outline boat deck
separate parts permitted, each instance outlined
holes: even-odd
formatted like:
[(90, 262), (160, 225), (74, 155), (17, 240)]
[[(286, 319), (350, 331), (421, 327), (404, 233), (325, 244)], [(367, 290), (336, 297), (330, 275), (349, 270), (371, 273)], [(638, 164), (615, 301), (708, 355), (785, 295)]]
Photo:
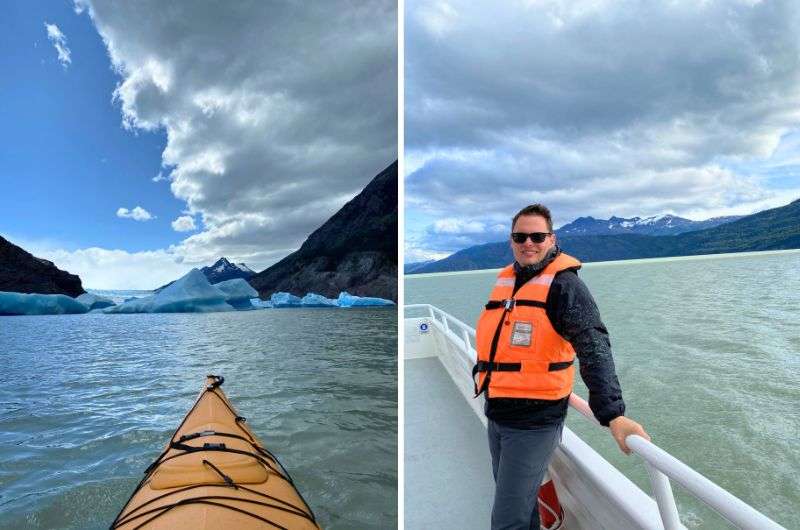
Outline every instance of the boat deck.
[[(427, 310), (428, 317), (405, 318), (404, 403), (405, 410), (404, 439), (405, 466), (404, 509), (405, 527), (411, 529), (446, 528), (484, 529), (489, 527), (494, 488), (481, 400), (472, 399), (473, 387), (470, 376), (475, 357), (473, 329), (435, 307), (424, 305), (405, 306), (410, 311)], [(566, 426), (548, 469), (564, 511), (564, 520), (558, 530), (662, 530), (666, 527), (685, 530), (673, 497), (670, 480), (674, 480), (738, 528), (786, 530), (781, 526), (645, 439), (631, 435), (626, 442), (647, 466), (656, 500), (647, 494)], [(570, 399), (571, 407), (596, 423), (587, 402), (573, 394)]]
[(489, 525), (494, 489), (485, 428), (463, 397), (437, 357), (405, 359), (405, 449), (404, 523), (406, 529), (451, 528), (485, 530)]

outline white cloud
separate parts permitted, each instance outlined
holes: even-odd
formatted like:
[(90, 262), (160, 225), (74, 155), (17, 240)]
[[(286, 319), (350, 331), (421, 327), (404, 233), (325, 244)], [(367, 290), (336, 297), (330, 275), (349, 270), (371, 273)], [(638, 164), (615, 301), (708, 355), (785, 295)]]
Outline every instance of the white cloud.
[(183, 215), (174, 220), (171, 225), (174, 230), (178, 232), (183, 232), (195, 230), (196, 228), (194, 217), (189, 215)]
[(123, 289), (148, 290), (156, 288), (180, 277), (192, 268), (206, 266), (206, 263), (191, 262), (173, 248), (139, 252), (129, 252), (117, 249), (107, 249), (94, 247), (68, 251), (63, 243), (53, 240), (24, 240), (7, 233), (9, 240), (37, 257), (52, 261), (58, 268), (80, 276), (84, 288), (101, 289)]
[(188, 255), (211, 261), (222, 255), (236, 256), (259, 265), (268, 265), (298, 248), (305, 238), (362, 189), (381, 170), (397, 158), (396, 114), (397, 110), (396, 0), (371, 0), (353, 3), (346, 0), (309, 3), (198, 3), (187, 0), (170, 2), (168, 10), (160, 0), (146, 0), (134, 3), (99, 0), (75, 0), (76, 8), (88, 14), (102, 37), (113, 65), (121, 78), (113, 96), (121, 106), (123, 124), (132, 130), (165, 130), (167, 138), (161, 164), (170, 171), (152, 180), (169, 180), (173, 195), (186, 203), (186, 210), (203, 216), (202, 232), (191, 236), (180, 245)]
[(480, 221), (451, 218), (442, 219), (436, 220), (433, 225), (433, 232), (440, 234), (456, 234), (480, 232), (485, 231), (485, 224)]
[(163, 174), (163, 172), (159, 172), (156, 176), (152, 178), (152, 182), (159, 182), (169, 180), (168, 176)]
[(148, 211), (138, 205), (131, 210), (123, 207), (119, 208), (116, 213), (117, 217), (124, 218), (128, 218), (133, 219), (137, 221), (147, 221), (155, 218), (155, 216), (151, 215)]
[(48, 38), (53, 44), (57, 52), (59, 61), (65, 69), (71, 64), (71, 52), (66, 43), (66, 38), (57, 25), (45, 22), (44, 25), (46, 28)]
[[(797, 143), (800, 129), (800, 5), (795, 2), (703, 1), (679, 0), (647, 4), (599, 0), (538, 0), (498, 3), (492, 10), (493, 24), (486, 24), (486, 6), (466, 0), (448, 0), (446, 9), (410, 0), (406, 10), (417, 15), (406, 18), (406, 219), (452, 219), (491, 226), (529, 203), (542, 202), (550, 206), (558, 225), (583, 215), (602, 217), (671, 213), (697, 219), (727, 213), (747, 213), (786, 204), (800, 195), (800, 181), (785, 177), (800, 167)], [(410, 232), (422, 253), (449, 249), (469, 235), (448, 222), (441, 227), (431, 222)], [(469, 238), (476, 242), (487, 235), (474, 232)]]

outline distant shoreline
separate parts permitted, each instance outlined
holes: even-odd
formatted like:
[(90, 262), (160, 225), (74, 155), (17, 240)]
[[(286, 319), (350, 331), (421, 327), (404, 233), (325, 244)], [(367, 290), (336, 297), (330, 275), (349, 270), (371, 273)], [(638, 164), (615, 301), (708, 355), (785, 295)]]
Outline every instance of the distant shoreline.
[[(698, 255), (632, 259), (589, 262), (583, 263), (583, 267), (588, 268), (611, 266), (624, 264), (637, 263), (658, 263), (670, 261), (687, 261), (709, 259), (723, 259), (785, 254), (800, 253), (800, 249), (786, 249), (784, 250), (752, 251), (744, 252), (736, 252), (713, 254), (702, 254)], [(404, 279), (415, 278), (423, 278), (456, 275), (476, 274), (490, 272), (497, 272), (502, 268), (493, 268), (491, 269), (484, 269), (415, 274), (404, 274)]]

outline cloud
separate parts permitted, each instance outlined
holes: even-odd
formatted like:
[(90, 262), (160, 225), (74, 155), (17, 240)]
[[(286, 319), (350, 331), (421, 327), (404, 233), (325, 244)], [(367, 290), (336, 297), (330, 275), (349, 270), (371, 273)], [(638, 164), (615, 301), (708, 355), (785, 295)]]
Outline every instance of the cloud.
[[(700, 219), (726, 212), (748, 213), (787, 203), (800, 195), (800, 182), (776, 182), (776, 172), (767, 170), (775, 153), (781, 153), (781, 160), (800, 159), (782, 153), (781, 144), (795, 138), (800, 125), (800, 42), (795, 38), (800, 22), (800, 5), (790, 2), (671, 1), (656, 5), (595, 0), (504, 2), (492, 8), (492, 24), (486, 24), (486, 9), (479, 3), (455, 0), (433, 5), (416, 1), (407, 3), (406, 34), (406, 218), (458, 219), (460, 223), (506, 224), (515, 211), (532, 202), (548, 203), (559, 225), (582, 215), (601, 217), (671, 213)], [(424, 252), (450, 249), (456, 241), (431, 223), (411, 234)], [(478, 242), (484, 236), (476, 232), (470, 239)]]
[(131, 210), (121, 207), (116, 212), (117, 217), (123, 218), (127, 218), (132, 219), (138, 221), (148, 221), (156, 217), (150, 214), (150, 213), (140, 206), (136, 206)]
[(44, 25), (46, 29), (48, 38), (53, 44), (57, 52), (60, 64), (66, 69), (71, 63), (71, 52), (66, 43), (66, 38), (57, 25), (45, 22)]
[(180, 251), (193, 258), (213, 260), (222, 255), (234, 256), (260, 266), (272, 263), (298, 248), (305, 238), (355, 195), (383, 168), (397, 157), (397, 120), (396, 1), (376, 0), (354, 3), (345, 0), (315, 3), (218, 2), (175, 1), (166, 6), (158, 0), (131, 3), (100, 0), (76, 0), (76, 8), (89, 16), (103, 39), (120, 81), (113, 95), (121, 110), (123, 125), (133, 130), (165, 130), (168, 140), (162, 155), (162, 178), (168, 180), (173, 195), (186, 203), (186, 210), (202, 217), (204, 230), (181, 243)]
[(131, 252), (93, 247), (74, 251), (46, 248), (31, 250), (36, 256), (51, 260), (60, 268), (80, 276), (84, 288), (103, 289), (120, 289), (151, 290), (176, 279), (185, 274), (194, 266), (203, 266), (185, 262), (176, 253), (162, 249), (153, 251)]
[(171, 225), (174, 231), (181, 232), (192, 231), (196, 229), (195, 221), (193, 216), (187, 215), (183, 215), (174, 220)]

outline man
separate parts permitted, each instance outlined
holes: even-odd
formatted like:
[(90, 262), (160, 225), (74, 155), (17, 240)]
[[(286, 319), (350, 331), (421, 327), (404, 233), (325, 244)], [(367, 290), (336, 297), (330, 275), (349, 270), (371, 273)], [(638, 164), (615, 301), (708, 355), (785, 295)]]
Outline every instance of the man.
[(476, 381), (476, 394), (486, 392), (485, 412), (488, 419), (488, 438), (496, 486), (491, 529), (539, 529), (537, 493), (545, 471), (560, 439), (574, 377), (574, 357), (579, 359), (581, 376), (589, 390), (589, 405), (601, 424), (609, 427), (612, 435), (623, 452), (630, 453), (624, 439), (632, 433), (650, 439), (640, 424), (624, 416), (625, 408), (615, 370), (607, 331), (600, 318), (597, 307), (587, 288), (577, 275), (581, 263), (558, 249), (549, 209), (537, 203), (523, 209), (513, 217), (511, 243), (515, 263), (502, 270), (476, 328), (478, 362), (473, 371)]

